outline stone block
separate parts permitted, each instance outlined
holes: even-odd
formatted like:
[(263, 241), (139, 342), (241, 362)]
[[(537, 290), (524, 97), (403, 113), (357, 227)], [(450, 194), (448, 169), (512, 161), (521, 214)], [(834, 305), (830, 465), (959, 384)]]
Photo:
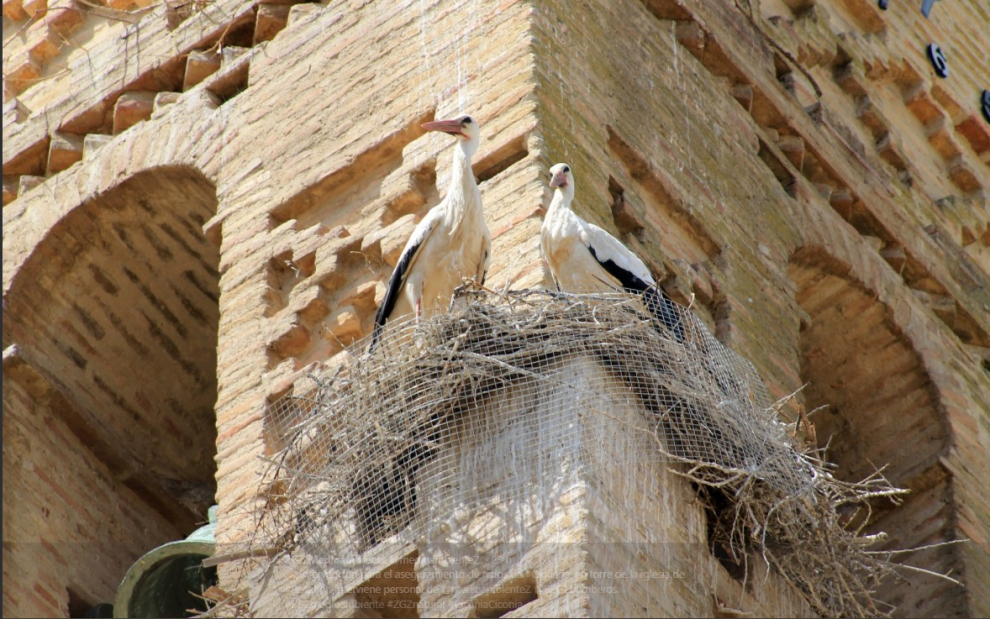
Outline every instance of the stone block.
[(329, 313), (329, 308), (325, 300), (319, 297), (319, 286), (311, 288), (313, 297), (298, 313), (299, 318), (306, 322), (314, 323), (321, 319)]
[(100, 134), (87, 134), (83, 140), (83, 157), (85, 161), (91, 159), (100, 148), (113, 139), (113, 136)]
[(23, 104), (16, 97), (12, 97), (4, 101), (3, 106), (3, 125), (7, 126), (12, 124), (22, 122), (30, 114)]
[(30, 175), (21, 175), (18, 180), (18, 186), (17, 195), (19, 196), (23, 195), (35, 187), (41, 184), (45, 181), (45, 177)]
[(39, 18), (43, 17), (47, 11), (48, 5), (47, 0), (25, 0), (22, 4), (23, 10), (29, 16)]
[(213, 74), (220, 68), (222, 59), (220, 54), (213, 52), (194, 51), (189, 53), (187, 60), (183, 84), (183, 91), (186, 91), (203, 81), (207, 77)]
[(325, 322), (327, 332), (326, 337), (331, 340), (336, 341), (346, 347), (358, 339), (363, 335), (362, 323), (359, 312), (352, 305), (345, 305), (338, 308)]
[(747, 112), (751, 111), (753, 99), (753, 89), (752, 85), (743, 83), (733, 84), (730, 90), (731, 95)]
[(882, 32), (885, 28), (885, 23), (882, 15), (882, 11), (878, 8), (876, 0), (840, 0), (854, 17), (860, 26), (868, 33), (877, 33)]
[(833, 187), (827, 184), (823, 183), (814, 183), (814, 186), (820, 196), (827, 201), (830, 200), (833, 189)]
[(58, 128), (60, 130), (81, 135), (95, 132), (99, 133), (110, 130), (112, 125), (113, 100), (99, 102), (94, 105), (87, 107), (81, 106), (68, 112), (63, 118)]
[(157, 93), (149, 91), (132, 91), (123, 93), (116, 102), (113, 115), (113, 134), (118, 134), (136, 124), (149, 118), (154, 108), (155, 97)]
[(905, 169), (906, 165), (902, 155), (903, 149), (898, 138), (891, 133), (887, 133), (877, 141), (876, 146), (877, 152), (882, 159), (899, 170)]
[(260, 4), (258, 7), (253, 38), (254, 46), (261, 42), (273, 39), (287, 25), (290, 11), (290, 5), (268, 4)]
[(977, 234), (972, 226), (962, 225), (960, 232), (960, 246), (966, 247), (975, 242), (979, 235)]
[(866, 80), (861, 67), (854, 62), (850, 62), (845, 65), (835, 70), (834, 79), (841, 89), (848, 94), (855, 96), (863, 96), (866, 92)]
[(696, 297), (701, 304), (707, 305), (713, 302), (715, 297), (715, 286), (710, 272), (701, 264), (693, 264), (690, 269), (691, 283), (691, 288)]
[(923, 81), (919, 81), (907, 90), (904, 95), (904, 103), (916, 118), (923, 124), (927, 125), (937, 118), (944, 115), (932, 99), (928, 91), (928, 85)]
[(68, 168), (83, 158), (84, 146), (84, 136), (60, 132), (54, 132), (50, 143), (48, 169), (49, 174), (55, 174)]
[(53, 58), (59, 54), (62, 42), (62, 37), (56, 32), (52, 30), (42, 21), (36, 21), (29, 27), (25, 33), (25, 45), (31, 57), (42, 64)]
[(848, 221), (851, 216), (855, 198), (847, 188), (842, 187), (834, 190), (830, 195), (829, 202), (832, 207), (843, 219)]
[(676, 35), (678, 42), (690, 51), (693, 55), (697, 56), (703, 51), (705, 44), (705, 32), (697, 22), (693, 21), (676, 22)]
[(964, 192), (972, 192), (981, 189), (983, 185), (971, 166), (967, 163), (961, 155), (952, 161), (949, 165), (948, 172), (950, 180)]
[(221, 53), (221, 68), (225, 69), (233, 64), (246, 53), (249, 51), (249, 48), (238, 46), (234, 46), (224, 46)]
[(342, 294), (340, 304), (352, 306), (356, 309), (358, 316), (372, 312), (377, 308), (376, 295), (378, 288), (381, 284), (377, 281), (371, 281), (357, 286), (353, 289), (347, 291)]
[(157, 117), (165, 113), (170, 105), (174, 105), (179, 99), (182, 93), (172, 92), (166, 92), (158, 92), (155, 96), (153, 104), (153, 118)]
[(858, 99), (856, 113), (862, 123), (868, 127), (875, 138), (878, 138), (888, 131), (891, 123), (875, 104), (869, 96), (864, 96)]
[(14, 94), (20, 93), (34, 85), (41, 75), (41, 67), (40, 63), (26, 52), (24, 52), (12, 59), (9, 64), (12, 68), (5, 73), (5, 83)]
[(72, 31), (82, 23), (83, 19), (83, 15), (67, 0), (60, 0), (50, 5), (44, 17), (43, 22), (53, 31), (64, 35)]
[(312, 14), (323, 9), (322, 5), (315, 3), (303, 3), (301, 4), (292, 5), (287, 18), (287, 27), (291, 26), (295, 23), (309, 19)]
[(366, 236), (362, 244), (362, 251), (364, 251), (376, 242), (379, 242), (382, 259), (390, 266), (394, 268), (405, 245), (415, 226), (415, 216), (408, 213), (386, 227)]
[(800, 136), (792, 135), (781, 135), (777, 143), (781, 151), (798, 171), (802, 170), (803, 166), (805, 147), (804, 141)]
[(956, 125), (956, 131), (963, 136), (977, 154), (982, 155), (990, 152), (990, 124), (979, 114), (975, 112), (968, 116), (960, 123)]
[(8, 19), (15, 21), (19, 21), (28, 17), (28, 16), (23, 7), (23, 0), (3, 0), (3, 16)]
[(961, 154), (961, 151), (953, 136), (953, 127), (946, 116), (939, 116), (926, 126), (928, 141), (943, 159), (951, 159)]
[(5, 177), (3, 179), (3, 193), (2, 204), (5, 206), (14, 200), (15, 200), (18, 194), (18, 180), (14, 177)]
[(286, 331), (277, 337), (271, 345), (273, 352), (281, 358), (293, 357), (299, 355), (308, 348), (311, 342), (311, 336), (310, 332), (304, 325), (297, 323), (293, 323)]

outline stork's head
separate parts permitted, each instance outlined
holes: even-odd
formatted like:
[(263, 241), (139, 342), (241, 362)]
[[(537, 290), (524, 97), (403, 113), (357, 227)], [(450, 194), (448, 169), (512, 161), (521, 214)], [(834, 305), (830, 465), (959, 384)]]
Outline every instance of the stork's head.
[(465, 115), (454, 119), (429, 122), (422, 125), (423, 128), (429, 131), (440, 131), (455, 136), (467, 151), (470, 155), (475, 151), (480, 141), (480, 128), (477, 122), (471, 116)]
[(566, 195), (573, 196), (574, 190), (574, 183), (573, 174), (570, 166), (565, 163), (558, 163), (550, 168), (550, 188), (557, 188)]

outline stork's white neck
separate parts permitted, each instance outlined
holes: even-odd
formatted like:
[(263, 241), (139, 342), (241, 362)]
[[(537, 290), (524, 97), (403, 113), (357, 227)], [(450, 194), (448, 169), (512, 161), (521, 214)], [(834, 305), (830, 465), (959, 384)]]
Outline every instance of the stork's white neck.
[(568, 186), (555, 188), (548, 211), (548, 215), (552, 212), (560, 211), (561, 209), (570, 210), (574, 194), (573, 186), (569, 185)]
[(460, 225), (466, 210), (475, 211), (480, 211), (480, 192), (471, 165), (471, 158), (478, 145), (476, 140), (465, 140), (459, 142), (454, 150), (451, 183), (445, 201), (445, 217), (451, 229), (456, 229)]

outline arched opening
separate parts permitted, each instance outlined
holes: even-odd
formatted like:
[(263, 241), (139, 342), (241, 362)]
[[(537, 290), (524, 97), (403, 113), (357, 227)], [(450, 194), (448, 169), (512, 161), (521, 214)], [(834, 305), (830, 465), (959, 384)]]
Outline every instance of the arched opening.
[[(828, 445), (827, 458), (838, 466), (834, 474), (843, 479), (858, 481), (880, 467), (893, 484), (911, 490), (899, 507), (886, 500), (876, 502), (869, 530), (883, 531), (889, 536), (885, 548), (914, 548), (954, 540), (955, 516), (952, 505), (952, 480), (940, 461), (948, 447), (948, 430), (933, 384), (917, 352), (892, 319), (890, 310), (849, 274), (850, 267), (819, 248), (803, 248), (792, 257), (788, 272), (796, 287), (796, 301), (807, 315), (800, 332), (801, 377), (808, 385), (802, 394), (807, 411), (825, 406), (811, 417), (819, 447)], [(963, 588), (941, 579), (901, 570), (902, 578), (889, 578), (876, 597), (897, 607), (895, 616), (961, 616), (965, 611)], [(955, 546), (949, 545), (895, 556), (896, 561), (942, 573), (959, 574), (962, 567)]]
[(185, 536), (207, 520), (207, 509), (214, 501), (215, 481), (219, 251), (203, 234), (202, 225), (216, 214), (217, 202), (214, 185), (195, 169), (170, 167), (140, 173), (70, 211), (30, 253), (4, 298), (4, 426), (15, 431), (21, 442), (4, 452), (5, 491), (4, 521), (21, 533), (4, 536), (5, 556), (23, 564), (44, 562), (45, 587), (53, 603), (68, 604), (68, 587), (81, 599), (109, 603), (129, 564), (153, 547)]

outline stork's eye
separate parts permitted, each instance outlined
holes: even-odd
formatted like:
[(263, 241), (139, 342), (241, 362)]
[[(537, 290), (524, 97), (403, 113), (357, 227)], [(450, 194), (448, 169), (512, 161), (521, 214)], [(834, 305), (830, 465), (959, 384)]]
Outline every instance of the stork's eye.
[(473, 122), (472, 118), (468, 116), (462, 120), (462, 124), (472, 124)]
[(570, 173), (570, 169), (569, 166), (565, 166), (563, 169), (563, 172), (566, 173)]

